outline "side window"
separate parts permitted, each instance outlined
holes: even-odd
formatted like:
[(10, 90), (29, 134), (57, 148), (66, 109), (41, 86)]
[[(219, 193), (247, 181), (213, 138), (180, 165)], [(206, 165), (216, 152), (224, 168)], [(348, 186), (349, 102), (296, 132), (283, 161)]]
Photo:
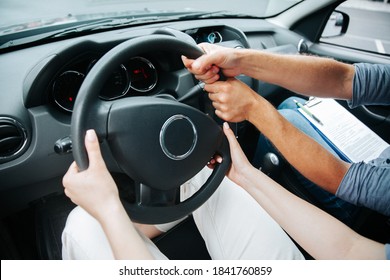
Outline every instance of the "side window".
[(349, 0), (340, 5), (332, 14), (329, 19), (326, 27), (323, 32), (320, 42), (328, 43), (355, 49), (390, 55), (390, 0)]

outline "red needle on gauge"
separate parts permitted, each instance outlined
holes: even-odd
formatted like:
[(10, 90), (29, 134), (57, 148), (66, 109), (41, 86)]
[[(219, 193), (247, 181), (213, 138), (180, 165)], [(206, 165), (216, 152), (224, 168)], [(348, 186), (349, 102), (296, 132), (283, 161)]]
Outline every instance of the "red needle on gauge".
[(144, 78), (147, 78), (148, 76), (145, 71), (144, 68), (140, 68), (143, 70), (141, 70), (144, 76)]
[(148, 76), (144, 69), (145, 68), (140, 68), (142, 69), (136, 69), (132, 72), (134, 72), (134, 74), (138, 74), (142, 73), (144, 77), (144, 78), (148, 78)]

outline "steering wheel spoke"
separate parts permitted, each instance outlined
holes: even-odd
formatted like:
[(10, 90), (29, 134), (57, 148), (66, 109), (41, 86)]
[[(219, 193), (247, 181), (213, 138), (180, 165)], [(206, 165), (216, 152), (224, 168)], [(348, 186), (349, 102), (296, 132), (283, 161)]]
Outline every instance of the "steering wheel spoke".
[(150, 207), (154, 207), (158, 206), (160, 207), (169, 206), (173, 206), (180, 202), (180, 187), (176, 187), (168, 190), (158, 190), (141, 183), (135, 184), (135, 193), (136, 199), (135, 203), (143, 206)]

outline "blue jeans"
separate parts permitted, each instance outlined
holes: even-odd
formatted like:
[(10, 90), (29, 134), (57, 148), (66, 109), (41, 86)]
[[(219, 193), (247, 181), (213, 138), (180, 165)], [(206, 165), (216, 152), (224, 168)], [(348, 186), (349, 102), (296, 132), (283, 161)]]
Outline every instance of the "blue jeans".
[[(294, 174), (300, 185), (308, 191), (322, 206), (321, 208), (348, 225), (352, 225), (358, 214), (360, 207), (359, 207), (347, 202), (324, 190), (306, 178), (294, 169)], [(298, 112), (297, 107), (293, 99), (297, 100), (303, 104), (306, 102), (303, 98), (292, 97), (287, 99), (279, 105), (278, 110), (286, 119), (303, 132), (312, 138), (334, 155), (338, 157), (337, 153), (333, 150), (311, 125), (309, 121)], [(255, 156), (253, 162), (254, 166), (259, 167), (265, 154), (271, 151), (281, 157), (280, 153), (279, 153), (268, 139), (261, 135), (258, 142)]]

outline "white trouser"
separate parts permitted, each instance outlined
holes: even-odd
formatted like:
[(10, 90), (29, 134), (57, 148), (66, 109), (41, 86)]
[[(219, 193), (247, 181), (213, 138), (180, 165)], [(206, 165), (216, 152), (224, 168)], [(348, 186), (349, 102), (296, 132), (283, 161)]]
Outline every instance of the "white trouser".
[[(193, 214), (195, 222), (205, 242), (210, 255), (212, 259), (270, 259), (304, 259), (302, 254), (288, 236), (280, 227), (260, 206), (247, 192), (226, 177), (214, 194), (199, 208)], [(113, 253), (102, 229), (97, 221), (80, 207), (76, 207), (69, 215), (62, 237), (63, 247), (63, 259), (113, 259)], [(209, 169), (205, 168), (193, 178), (183, 185), (181, 189), (181, 197), (183, 201), (198, 190), (211, 173)], [(166, 259), (153, 242), (141, 234), (144, 241), (156, 259)], [(167, 224), (156, 227), (164, 232), (176, 223)]]

